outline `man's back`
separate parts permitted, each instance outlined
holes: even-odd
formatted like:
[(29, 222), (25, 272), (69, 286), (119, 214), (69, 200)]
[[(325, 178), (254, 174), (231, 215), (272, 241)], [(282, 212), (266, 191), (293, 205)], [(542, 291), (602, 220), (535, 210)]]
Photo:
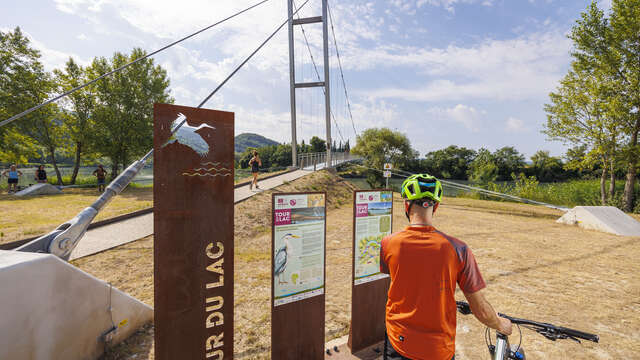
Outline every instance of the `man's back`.
[(446, 235), (429, 226), (411, 226), (402, 231), (391, 235), (383, 239), (381, 249), (381, 270), (390, 274), (391, 280), (387, 303), (386, 318), (388, 336), (392, 346), (402, 355), (414, 359), (451, 359), (455, 351), (456, 317), (456, 307), (454, 295), (457, 282), (465, 293), (472, 293), (486, 287), (472, 253), (462, 241)]

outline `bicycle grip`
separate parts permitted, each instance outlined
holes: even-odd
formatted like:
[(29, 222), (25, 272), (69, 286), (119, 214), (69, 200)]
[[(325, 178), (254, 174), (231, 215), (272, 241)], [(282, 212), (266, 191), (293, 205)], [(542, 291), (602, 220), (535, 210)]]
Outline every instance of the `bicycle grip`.
[(599, 336), (595, 334), (592, 334), (572, 329), (562, 327), (558, 327), (558, 330), (568, 335), (578, 338), (590, 341), (597, 343), (599, 342)]

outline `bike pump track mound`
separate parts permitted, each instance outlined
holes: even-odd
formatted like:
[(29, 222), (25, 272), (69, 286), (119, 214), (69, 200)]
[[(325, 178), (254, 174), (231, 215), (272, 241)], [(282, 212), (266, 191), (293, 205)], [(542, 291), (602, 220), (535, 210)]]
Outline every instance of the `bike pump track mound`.
[(568, 211), (556, 221), (559, 223), (574, 225), (587, 229), (595, 230), (623, 236), (640, 236), (640, 223), (616, 207), (608, 206), (578, 206)]

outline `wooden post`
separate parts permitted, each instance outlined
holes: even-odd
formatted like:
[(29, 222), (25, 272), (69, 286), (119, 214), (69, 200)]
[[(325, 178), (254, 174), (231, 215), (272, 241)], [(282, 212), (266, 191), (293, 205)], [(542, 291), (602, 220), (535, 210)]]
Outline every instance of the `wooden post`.
[[(233, 358), (233, 319), (234, 209), (234, 113), (163, 104), (154, 104), (154, 286), (155, 358), (159, 360), (192, 359), (209, 359), (220, 360)], [(185, 118), (187, 122), (171, 137), (171, 130)]]

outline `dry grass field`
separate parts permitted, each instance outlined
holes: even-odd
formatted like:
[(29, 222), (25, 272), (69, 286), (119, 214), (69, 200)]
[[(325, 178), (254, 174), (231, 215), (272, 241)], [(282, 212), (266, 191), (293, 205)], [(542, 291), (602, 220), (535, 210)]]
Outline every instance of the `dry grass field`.
[[(100, 194), (93, 188), (66, 188), (62, 194), (54, 195), (19, 198), (5, 193), (0, 194), (0, 233), (0, 244), (40, 235), (49, 232), (62, 223), (72, 218), (79, 212), (96, 200)], [(127, 187), (124, 192), (114, 198), (111, 203), (100, 212), (95, 221), (102, 220), (153, 206), (153, 189), (149, 187), (141, 187), (137, 188)], [(286, 169), (274, 172), (260, 173), (259, 179), (286, 172)], [(251, 181), (251, 176), (235, 180), (236, 183), (246, 183)]]
[[(62, 194), (44, 196), (19, 198), (5, 193), (0, 194), (0, 244), (40, 235), (49, 232), (62, 223), (72, 218), (85, 208), (93, 203), (99, 195), (96, 189), (71, 188), (65, 189)], [(151, 207), (153, 202), (152, 188), (128, 188), (122, 193), (114, 198), (111, 203), (98, 214), (96, 221), (102, 220), (146, 208)]]
[[(523, 329), (524, 344), (529, 359), (611, 359), (636, 358), (640, 352), (640, 265), (636, 258), (640, 256), (640, 239), (610, 235), (554, 223), (560, 212), (536, 206), (466, 199), (446, 198), (436, 215), (436, 226), (441, 230), (466, 242), (474, 252), (487, 284), (486, 295), (497, 310), (512, 315), (574, 328), (600, 335), (600, 344), (585, 342), (578, 344), (570, 340), (552, 342), (535, 333)], [(270, 329), (270, 191), (236, 205), (235, 256), (235, 357), (241, 359), (269, 359)], [(349, 185), (322, 171), (282, 186), (277, 191), (328, 191), (327, 260), (326, 304), (326, 340), (348, 334), (350, 311), (352, 224), (351, 189)], [(153, 306), (153, 238), (149, 237), (96, 255), (74, 261), (74, 264)], [(473, 317), (458, 315), (456, 359), (488, 359), (483, 339), (484, 329)], [(153, 326), (149, 325), (124, 343), (109, 351), (104, 359), (153, 359)], [(401, 230), (406, 224), (401, 199), (395, 198), (394, 203), (394, 230)], [(516, 330), (511, 342), (519, 342)], [(458, 291), (456, 298), (463, 300), (463, 295)]]

